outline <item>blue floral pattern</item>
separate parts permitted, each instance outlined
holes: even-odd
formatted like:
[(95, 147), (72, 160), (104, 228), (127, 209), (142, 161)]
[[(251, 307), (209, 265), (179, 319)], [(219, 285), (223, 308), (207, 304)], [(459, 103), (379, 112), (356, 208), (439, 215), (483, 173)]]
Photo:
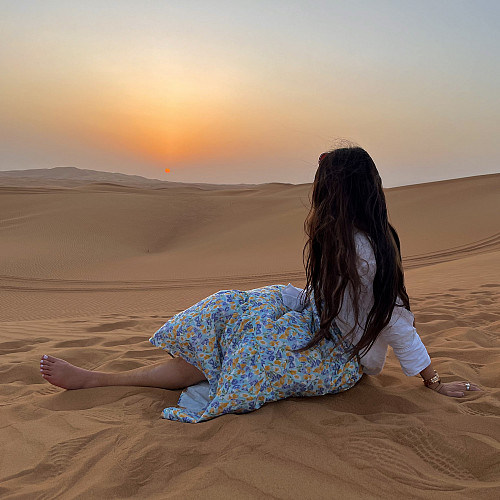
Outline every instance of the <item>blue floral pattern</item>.
[(292, 351), (306, 344), (313, 335), (313, 329), (319, 328), (319, 319), (313, 300), (300, 312), (288, 308), (284, 305), (281, 291), (285, 285), (276, 284), (245, 291), (237, 290), (221, 290), (203, 299), (196, 304), (173, 316), (149, 339), (152, 344), (186, 360), (204, 373), (210, 386), (209, 395), (210, 402), (204, 410), (196, 412), (183, 408), (171, 407), (163, 409), (162, 418), (191, 423), (201, 422), (228, 413), (246, 413), (257, 409), (266, 403), (290, 397), (312, 396), (341, 392), (350, 388), (363, 376), (359, 356), (348, 361), (347, 344), (335, 345), (341, 335), (336, 325), (332, 325), (331, 332), (334, 340), (323, 339), (319, 344), (305, 351), (296, 353)]

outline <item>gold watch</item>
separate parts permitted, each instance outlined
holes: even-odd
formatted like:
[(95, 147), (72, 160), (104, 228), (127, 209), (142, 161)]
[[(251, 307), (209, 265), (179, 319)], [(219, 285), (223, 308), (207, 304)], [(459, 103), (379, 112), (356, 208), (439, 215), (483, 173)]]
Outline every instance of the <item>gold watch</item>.
[(424, 385), (427, 387), (437, 382), (441, 382), (441, 380), (436, 370), (434, 370), (434, 376), (429, 379), (423, 381)]

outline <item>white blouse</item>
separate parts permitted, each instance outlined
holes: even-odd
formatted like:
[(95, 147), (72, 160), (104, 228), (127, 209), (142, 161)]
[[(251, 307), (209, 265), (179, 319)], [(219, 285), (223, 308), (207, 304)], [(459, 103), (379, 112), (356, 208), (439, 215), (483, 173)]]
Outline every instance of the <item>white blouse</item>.
[[(388, 347), (390, 345), (399, 361), (404, 374), (408, 376), (414, 376), (427, 367), (431, 361), (426, 349), (413, 325), (414, 317), (412, 313), (403, 307), (395, 307), (389, 323), (381, 332), (368, 352), (360, 357), (364, 374), (375, 375), (380, 373), (385, 363)], [(373, 282), (376, 271), (376, 261), (373, 249), (367, 235), (357, 230), (355, 236), (356, 249), (358, 258), (357, 267), (361, 282), (361, 289), (359, 293), (359, 314), (358, 323), (355, 327), (352, 338), (354, 343), (358, 342), (362, 335), (368, 314), (373, 304)], [(350, 284), (345, 291), (342, 307), (335, 320), (340, 330), (344, 333), (348, 332), (353, 328), (355, 321), (352, 305), (352, 287)], [(289, 283), (282, 291), (284, 303), (288, 308), (301, 312), (305, 306), (302, 295), (303, 289), (295, 287)], [(399, 298), (398, 304), (402, 304)]]

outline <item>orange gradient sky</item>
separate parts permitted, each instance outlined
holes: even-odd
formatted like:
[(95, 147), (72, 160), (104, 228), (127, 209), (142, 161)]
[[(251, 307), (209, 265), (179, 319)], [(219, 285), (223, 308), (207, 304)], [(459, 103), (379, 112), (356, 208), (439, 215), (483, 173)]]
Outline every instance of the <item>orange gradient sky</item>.
[(128, 173), (172, 181), (229, 183), (312, 182), (319, 152), (329, 148), (336, 137), (351, 139), (367, 149), (377, 163), (386, 187), (499, 171), (500, 98), (499, 35), (500, 8), (498, 2), (372, 1), (281, 1), (257, 2), (237, 1), (131, 2), (33, 2), (21, 1), (3, 3), (0, 36), (1, 67), (0, 170), (66, 166)]

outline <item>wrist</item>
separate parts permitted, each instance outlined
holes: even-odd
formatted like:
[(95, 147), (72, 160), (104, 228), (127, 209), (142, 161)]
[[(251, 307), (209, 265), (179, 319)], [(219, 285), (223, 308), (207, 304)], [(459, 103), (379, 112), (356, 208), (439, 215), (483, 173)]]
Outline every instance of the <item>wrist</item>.
[(443, 384), (439, 381), (432, 383), (425, 386), (433, 390), (436, 390)]
[(434, 369), (434, 373), (431, 377), (427, 378), (424, 378), (423, 382), (426, 387), (430, 387), (431, 389), (435, 389), (440, 385), (441, 381), (441, 380), (438, 373)]

